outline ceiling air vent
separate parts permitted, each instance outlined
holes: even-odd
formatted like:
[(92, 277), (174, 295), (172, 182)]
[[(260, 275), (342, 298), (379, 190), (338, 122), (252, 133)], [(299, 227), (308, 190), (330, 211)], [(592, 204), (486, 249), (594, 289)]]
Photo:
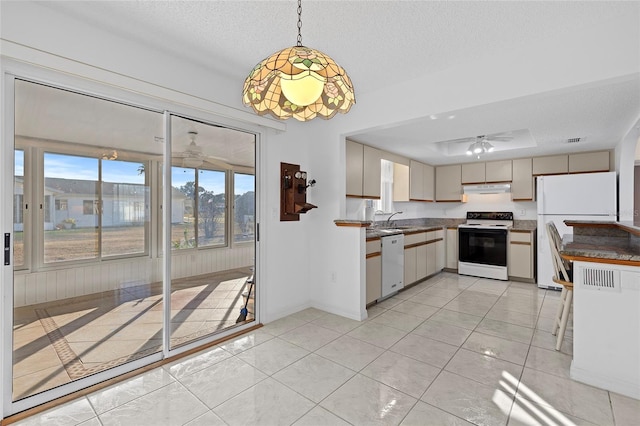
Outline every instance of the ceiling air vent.
[(574, 137), (576, 138), (571, 138), (567, 139), (567, 143), (577, 143), (584, 139), (580, 137)]

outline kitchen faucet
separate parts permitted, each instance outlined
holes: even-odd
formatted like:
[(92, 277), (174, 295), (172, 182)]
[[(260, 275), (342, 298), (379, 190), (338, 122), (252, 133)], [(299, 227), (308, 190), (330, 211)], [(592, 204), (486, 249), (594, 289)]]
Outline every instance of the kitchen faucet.
[(390, 225), (390, 221), (393, 216), (397, 214), (401, 214), (404, 212), (400, 211), (398, 211), (391, 214), (386, 221), (386, 227), (389, 227)]

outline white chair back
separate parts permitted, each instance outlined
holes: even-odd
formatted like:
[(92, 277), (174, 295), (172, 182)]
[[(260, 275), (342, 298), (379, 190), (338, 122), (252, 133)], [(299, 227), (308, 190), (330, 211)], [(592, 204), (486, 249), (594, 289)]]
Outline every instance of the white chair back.
[(556, 226), (553, 222), (548, 222), (546, 225), (553, 265), (555, 274), (554, 279), (568, 282), (572, 282), (567, 270), (570, 269), (567, 261), (566, 261), (560, 256), (559, 252), (562, 240)]

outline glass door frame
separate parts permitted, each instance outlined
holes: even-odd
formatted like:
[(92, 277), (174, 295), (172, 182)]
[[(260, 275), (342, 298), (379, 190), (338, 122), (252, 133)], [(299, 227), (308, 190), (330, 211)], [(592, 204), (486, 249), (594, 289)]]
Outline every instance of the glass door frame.
[[(14, 300), (13, 239), (14, 235), (13, 212), (15, 128), (15, 80), (19, 79), (60, 89), (67, 90), (158, 112), (164, 115), (164, 133), (165, 140), (163, 166), (162, 204), (168, 207), (167, 200), (171, 199), (170, 171), (171, 167), (171, 141), (170, 116), (174, 114), (183, 117), (194, 117), (197, 121), (255, 134), (255, 199), (254, 280), (258, 277), (260, 268), (259, 233), (260, 212), (262, 208), (260, 193), (261, 171), (260, 164), (261, 128), (251, 123), (225, 118), (216, 113), (174, 104), (169, 100), (158, 100), (148, 96), (130, 93), (121, 88), (113, 88), (75, 76), (71, 77), (32, 65), (18, 64), (18, 72), (9, 70), (3, 65), (0, 71), (0, 84), (2, 88), (0, 95), (1, 127), (0, 142), (0, 194), (6, 201), (11, 193), (11, 202), (2, 203), (0, 210), (0, 226), (4, 243), (5, 233), (10, 235), (9, 251), (11, 258), (10, 265), (3, 265), (0, 272), (0, 380), (2, 398), (0, 398), (0, 419), (68, 395), (107, 380), (139, 369), (153, 363), (202, 347), (227, 336), (252, 327), (260, 323), (260, 287), (255, 287), (255, 321), (247, 323), (175, 348), (170, 349), (170, 303), (163, 303), (163, 342), (161, 351), (89, 376), (75, 380), (17, 401), (12, 401), (13, 369), (13, 312)], [(170, 300), (171, 268), (171, 210), (162, 208), (162, 219), (158, 226), (163, 231), (155, 238), (163, 237), (162, 273), (164, 301)], [(154, 246), (150, 252), (156, 251)]]

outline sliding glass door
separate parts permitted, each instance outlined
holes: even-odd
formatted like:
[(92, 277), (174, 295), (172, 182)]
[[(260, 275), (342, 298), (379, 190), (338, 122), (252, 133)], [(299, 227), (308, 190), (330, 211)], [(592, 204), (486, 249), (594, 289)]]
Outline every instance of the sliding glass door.
[[(173, 115), (170, 120), (172, 149), (171, 158), (171, 254), (170, 345), (172, 349), (253, 319), (253, 294), (248, 294), (253, 271), (255, 222), (251, 216), (255, 211), (255, 186), (250, 177), (255, 177), (255, 135)], [(237, 180), (233, 177), (241, 172), (248, 178)], [(247, 305), (247, 314), (242, 317), (244, 306)], [(243, 232), (243, 238), (238, 238), (238, 232)], [(241, 217), (241, 223), (237, 222), (236, 217)]]
[(161, 284), (153, 266), (150, 228), (154, 199), (151, 189), (154, 171), (162, 154), (163, 114), (156, 112), (26, 81), (15, 80), (15, 149), (13, 209), (14, 215), (14, 237), (12, 399), (20, 400), (162, 350), (162, 297), (152, 290)]
[(13, 118), (12, 146), (1, 151), (13, 157), (12, 166), (1, 172), (2, 183), (11, 181), (11, 192), (3, 195), (3, 214), (14, 218), (10, 236), (10, 288), (3, 304), (3, 340), (11, 343), (4, 350), (3, 403), (14, 413), (192, 348), (248, 326), (256, 318), (254, 281), (256, 209), (256, 138), (254, 134), (150, 108), (136, 106), (16, 78), (9, 78), (7, 84), (15, 94), (7, 104)]

